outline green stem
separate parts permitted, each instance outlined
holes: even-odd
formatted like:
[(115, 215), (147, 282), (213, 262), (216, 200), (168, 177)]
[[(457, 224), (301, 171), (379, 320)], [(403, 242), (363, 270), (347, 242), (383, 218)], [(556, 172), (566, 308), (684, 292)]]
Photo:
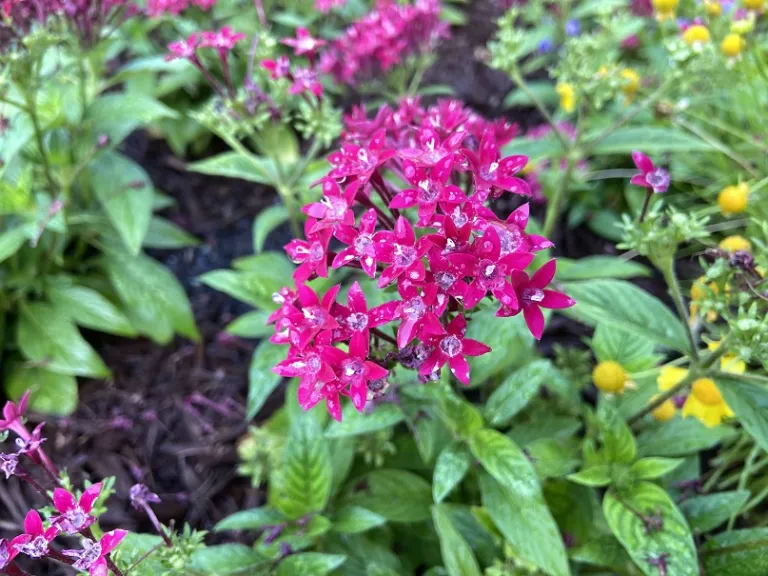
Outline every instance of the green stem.
[(424, 75), (431, 65), (430, 59), (425, 56), (421, 56), (418, 60), (415, 72), (408, 86), (406, 93), (409, 96), (415, 96), (419, 88)]
[(36, 108), (34, 96), (31, 91), (27, 91), (25, 95), (27, 103), (28, 113), (32, 122), (36, 142), (42, 161), (45, 177), (49, 187), (51, 194), (55, 194), (56, 190), (56, 184), (52, 172), (49, 159), (45, 147), (43, 139), (43, 134)]
[[(761, 450), (759, 445), (755, 444), (748, 456), (745, 462), (744, 467), (739, 478), (738, 486), (738, 490), (744, 490), (747, 482), (753, 470), (754, 463)], [(732, 531), (736, 519), (740, 511), (736, 511), (730, 516), (726, 531)]]
[(679, 316), (684, 325), (690, 349), (690, 353), (691, 361), (694, 366), (698, 366), (700, 360), (697, 345), (691, 328), (689, 315), (685, 305), (681, 289), (674, 268), (674, 260), (671, 256), (662, 271), (670, 290), (670, 294), (674, 302)]
[(569, 154), (565, 171), (559, 186), (556, 190), (553, 198), (548, 203), (543, 231), (545, 237), (549, 238), (560, 216), (562, 205), (565, 199), (572, 174), (574, 170), (576, 163), (570, 154)]
[(302, 158), (298, 165), (297, 165), (288, 181), (288, 186), (293, 188), (297, 182), (301, 179), (308, 164), (315, 159), (322, 146), (318, 138), (314, 138), (307, 153)]
[(532, 102), (544, 119), (550, 126), (560, 142), (563, 151), (567, 153), (571, 149), (571, 145), (559, 129), (557, 124), (546, 108), (542, 101), (528, 85), (516, 67), (511, 74), (512, 79), (515, 83), (526, 95)]
[(659, 395), (641, 410), (632, 416), (627, 421), (628, 424), (633, 424), (652, 412), (668, 400), (675, 396), (680, 392), (688, 387), (698, 377), (694, 370), (689, 370), (688, 375), (675, 386), (664, 392)]

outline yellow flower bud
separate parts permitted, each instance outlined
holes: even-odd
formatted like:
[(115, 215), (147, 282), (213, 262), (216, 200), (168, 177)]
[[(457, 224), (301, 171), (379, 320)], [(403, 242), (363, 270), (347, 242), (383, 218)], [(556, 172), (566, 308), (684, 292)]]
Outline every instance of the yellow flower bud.
[(719, 246), (720, 248), (729, 252), (744, 251), (751, 251), (751, 245), (749, 241), (742, 236), (738, 235), (733, 235), (727, 237), (720, 242)]
[(718, 0), (705, 0), (705, 8), (708, 16), (713, 17), (717, 17), (721, 15), (722, 11), (722, 7)]
[(707, 27), (702, 25), (696, 24), (687, 28), (683, 34), (683, 40), (688, 44), (692, 46), (694, 45), (708, 43), (711, 39), (709, 31)]
[(724, 55), (730, 58), (733, 58), (739, 55), (744, 47), (745, 43), (743, 39), (739, 34), (731, 33), (724, 38), (721, 44), (721, 50)]
[(743, 3), (745, 8), (749, 10), (753, 10), (758, 11), (763, 9), (765, 2), (765, 0), (744, 0)]
[(747, 208), (749, 196), (749, 188), (744, 182), (736, 186), (728, 186), (721, 191), (718, 197), (718, 204), (723, 214), (727, 215), (738, 214), (742, 212)]
[(619, 73), (624, 82), (621, 89), (629, 101), (635, 96), (640, 86), (641, 79), (638, 73), (632, 68), (625, 68)]
[(592, 375), (593, 382), (597, 388), (607, 393), (619, 393), (623, 391), (628, 381), (628, 377), (622, 366), (616, 362), (610, 361), (605, 361), (598, 364), (594, 369)]
[[(655, 419), (662, 422), (667, 421), (671, 419), (676, 415), (677, 409), (674, 403), (671, 399), (668, 399), (662, 403), (662, 404), (652, 411), (652, 414)], [(654, 396), (653, 400), (658, 396)]]
[(662, 20), (674, 18), (676, 10), (679, 4), (679, 0), (651, 0), (658, 19)]
[(575, 108), (575, 92), (573, 86), (569, 83), (558, 83), (556, 87), (556, 91), (560, 98), (560, 107), (567, 113), (571, 113)]

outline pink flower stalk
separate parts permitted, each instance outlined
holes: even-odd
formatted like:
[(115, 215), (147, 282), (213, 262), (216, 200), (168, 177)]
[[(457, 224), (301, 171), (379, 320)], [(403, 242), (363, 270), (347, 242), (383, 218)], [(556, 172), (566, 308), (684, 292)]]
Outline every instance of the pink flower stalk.
[(63, 550), (62, 555), (75, 559), (75, 563), (71, 566), (77, 570), (86, 571), (93, 576), (108, 576), (109, 572), (107, 560), (107, 556), (117, 547), (127, 534), (126, 530), (114, 530), (104, 534), (98, 542), (89, 539), (85, 539), (82, 544), (83, 548), (79, 550)]
[(667, 191), (670, 183), (670, 176), (667, 170), (663, 168), (655, 166), (649, 157), (638, 151), (632, 151), (632, 158), (640, 173), (631, 178), (631, 183), (635, 185), (651, 189), (655, 193), (663, 193)]
[(17, 547), (19, 552), (24, 554), (33, 558), (41, 558), (48, 555), (50, 543), (59, 535), (60, 531), (59, 527), (52, 525), (46, 530), (38, 511), (32, 510), (27, 513), (24, 523), (24, 534), (19, 536)]
[(419, 370), (419, 374), (425, 376), (433, 373), (447, 363), (451, 371), (458, 380), (467, 386), (470, 381), (470, 367), (466, 359), (467, 356), (473, 357), (483, 355), (491, 351), (490, 347), (480, 342), (463, 337), (466, 331), (466, 320), (463, 315), (457, 315), (448, 325), (445, 329), (438, 324), (435, 332), (427, 342), (434, 348)]
[(309, 55), (311, 56), (315, 54), (320, 47), (326, 45), (326, 41), (321, 39), (314, 38), (310, 32), (305, 28), (299, 27), (296, 33), (296, 38), (290, 38), (282, 39), (281, 42), (282, 43), (293, 48), (296, 56)]
[(78, 534), (93, 524), (97, 520), (91, 514), (95, 502), (101, 494), (102, 484), (96, 483), (86, 489), (78, 500), (69, 492), (61, 488), (55, 488), (53, 495), (54, 508), (61, 514), (53, 520), (53, 524), (59, 527), (68, 534)]

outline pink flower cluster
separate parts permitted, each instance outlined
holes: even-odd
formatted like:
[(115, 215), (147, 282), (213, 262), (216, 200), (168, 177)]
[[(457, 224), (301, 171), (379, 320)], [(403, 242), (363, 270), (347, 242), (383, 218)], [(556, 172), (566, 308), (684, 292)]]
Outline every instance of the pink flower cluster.
[(177, 15), (186, 10), (191, 6), (196, 6), (207, 12), (216, 4), (216, 0), (148, 0), (147, 5), (147, 15), (151, 18), (157, 18), (166, 14), (173, 15)]
[[(268, 319), (277, 326), (271, 342), (290, 346), (287, 359), (273, 369), (278, 375), (300, 378), (298, 401), (305, 410), (324, 399), (331, 416), (341, 419), (340, 395), (348, 396), (360, 412), (387, 387), (388, 368), (396, 362), (417, 371), (424, 381), (436, 379), (446, 363), (457, 379), (468, 385), (471, 377), (467, 357), (483, 355), (491, 350), (486, 344), (466, 338), (467, 323), (484, 298), (499, 305), (495, 316), (508, 317), (522, 313), (534, 337), (540, 338), (544, 328), (543, 308), (558, 309), (573, 306), (572, 298), (548, 288), (555, 274), (555, 260), (550, 260), (530, 277), (525, 271), (537, 251), (553, 246), (546, 238), (525, 232), (529, 217), (529, 204), (523, 204), (503, 220), (485, 204), (505, 192), (525, 197), (531, 195), (527, 183), (516, 176), (527, 162), (526, 156), (502, 156), (499, 147), (512, 139), (517, 128), (502, 121), (486, 121), (456, 101), (448, 100), (424, 110), (416, 99), (407, 99), (394, 110), (385, 105), (372, 120), (359, 108), (345, 119), (344, 145), (328, 157), (331, 167), (322, 182), (323, 199), (306, 206), (305, 239), (293, 239), (285, 248), (298, 267), (294, 273), (297, 289), (283, 288), (274, 298), (281, 306)], [(304, 282), (342, 267), (358, 268), (376, 281), (380, 290), (392, 286), (393, 300), (371, 309), (357, 281), (350, 288), (345, 305), (337, 300), (339, 285), (319, 295)], [(381, 328), (391, 322), (400, 322), (393, 337)], [(416, 228), (400, 211), (415, 209)], [(344, 248), (337, 252), (331, 249), (332, 237)], [(334, 346), (348, 342), (348, 352)]]
[(346, 0), (315, 0), (315, 9), (324, 14), (329, 12), (335, 8), (342, 7), (346, 4)]
[(400, 4), (392, 0), (378, 0), (375, 9), (349, 27), (340, 38), (334, 41), (322, 56), (320, 66), (322, 72), (332, 74), (339, 83), (354, 85), (364, 79), (375, 77), (381, 70), (385, 72), (411, 54), (432, 50), (439, 39), (448, 36), (449, 24), (440, 20), (440, 0), (416, 0), (414, 4)]
[(298, 27), (295, 38), (288, 38), (281, 40), (282, 44), (289, 46), (293, 49), (295, 56), (306, 57), (308, 62), (307, 66), (292, 65), (291, 60), (288, 56), (282, 55), (276, 59), (268, 59), (261, 62), (261, 67), (270, 72), (270, 77), (275, 80), (286, 77), (291, 83), (290, 94), (296, 95), (308, 91), (319, 97), (323, 95), (323, 87), (318, 78), (318, 72), (316, 64), (316, 57), (318, 49), (326, 45), (326, 41), (314, 38), (306, 28)]

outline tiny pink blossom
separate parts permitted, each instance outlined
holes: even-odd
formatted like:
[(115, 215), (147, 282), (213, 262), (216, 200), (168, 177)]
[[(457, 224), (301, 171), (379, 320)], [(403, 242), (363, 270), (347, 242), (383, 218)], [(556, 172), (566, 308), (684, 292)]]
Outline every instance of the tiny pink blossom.
[(451, 371), (458, 380), (467, 386), (470, 381), (470, 367), (466, 359), (467, 356), (473, 357), (483, 355), (491, 351), (490, 347), (480, 342), (463, 337), (466, 331), (466, 320), (463, 315), (459, 314), (444, 328), (438, 324), (428, 341), (433, 348), (431, 354), (424, 362), (419, 370), (419, 374), (426, 376), (435, 372), (447, 363)]
[(60, 534), (60, 530), (57, 526), (52, 525), (47, 529), (45, 529), (41, 518), (37, 511), (32, 510), (27, 513), (24, 523), (24, 528), (25, 534), (19, 536), (17, 547), (19, 552), (34, 558), (42, 558), (48, 554), (50, 543)]
[(276, 80), (282, 78), (288, 77), (290, 72), (290, 61), (288, 57), (284, 55), (280, 55), (276, 60), (268, 59), (263, 60), (260, 62), (260, 66), (269, 72), (272, 79)]
[(292, 47), (296, 56), (301, 56), (307, 54), (314, 54), (318, 49), (326, 44), (325, 40), (314, 38), (307, 28), (299, 27), (296, 33), (296, 38), (286, 38), (280, 41), (284, 44)]
[(102, 483), (96, 483), (86, 489), (78, 500), (69, 492), (61, 488), (55, 488), (53, 495), (54, 506), (61, 515), (52, 520), (54, 524), (61, 527), (63, 531), (69, 534), (75, 534), (81, 532), (92, 524), (97, 520), (91, 514), (94, 503), (100, 495), (102, 488)]
[(166, 55), (165, 60), (170, 61), (178, 59), (191, 59), (196, 58), (196, 51), (200, 44), (200, 43), (197, 33), (192, 33), (185, 41), (184, 39), (168, 44), (168, 49), (170, 53)]
[(655, 193), (662, 193), (666, 192), (670, 184), (670, 176), (667, 170), (663, 168), (655, 166), (649, 157), (638, 151), (632, 151), (632, 158), (640, 173), (632, 177), (631, 183), (635, 185), (651, 189)]

